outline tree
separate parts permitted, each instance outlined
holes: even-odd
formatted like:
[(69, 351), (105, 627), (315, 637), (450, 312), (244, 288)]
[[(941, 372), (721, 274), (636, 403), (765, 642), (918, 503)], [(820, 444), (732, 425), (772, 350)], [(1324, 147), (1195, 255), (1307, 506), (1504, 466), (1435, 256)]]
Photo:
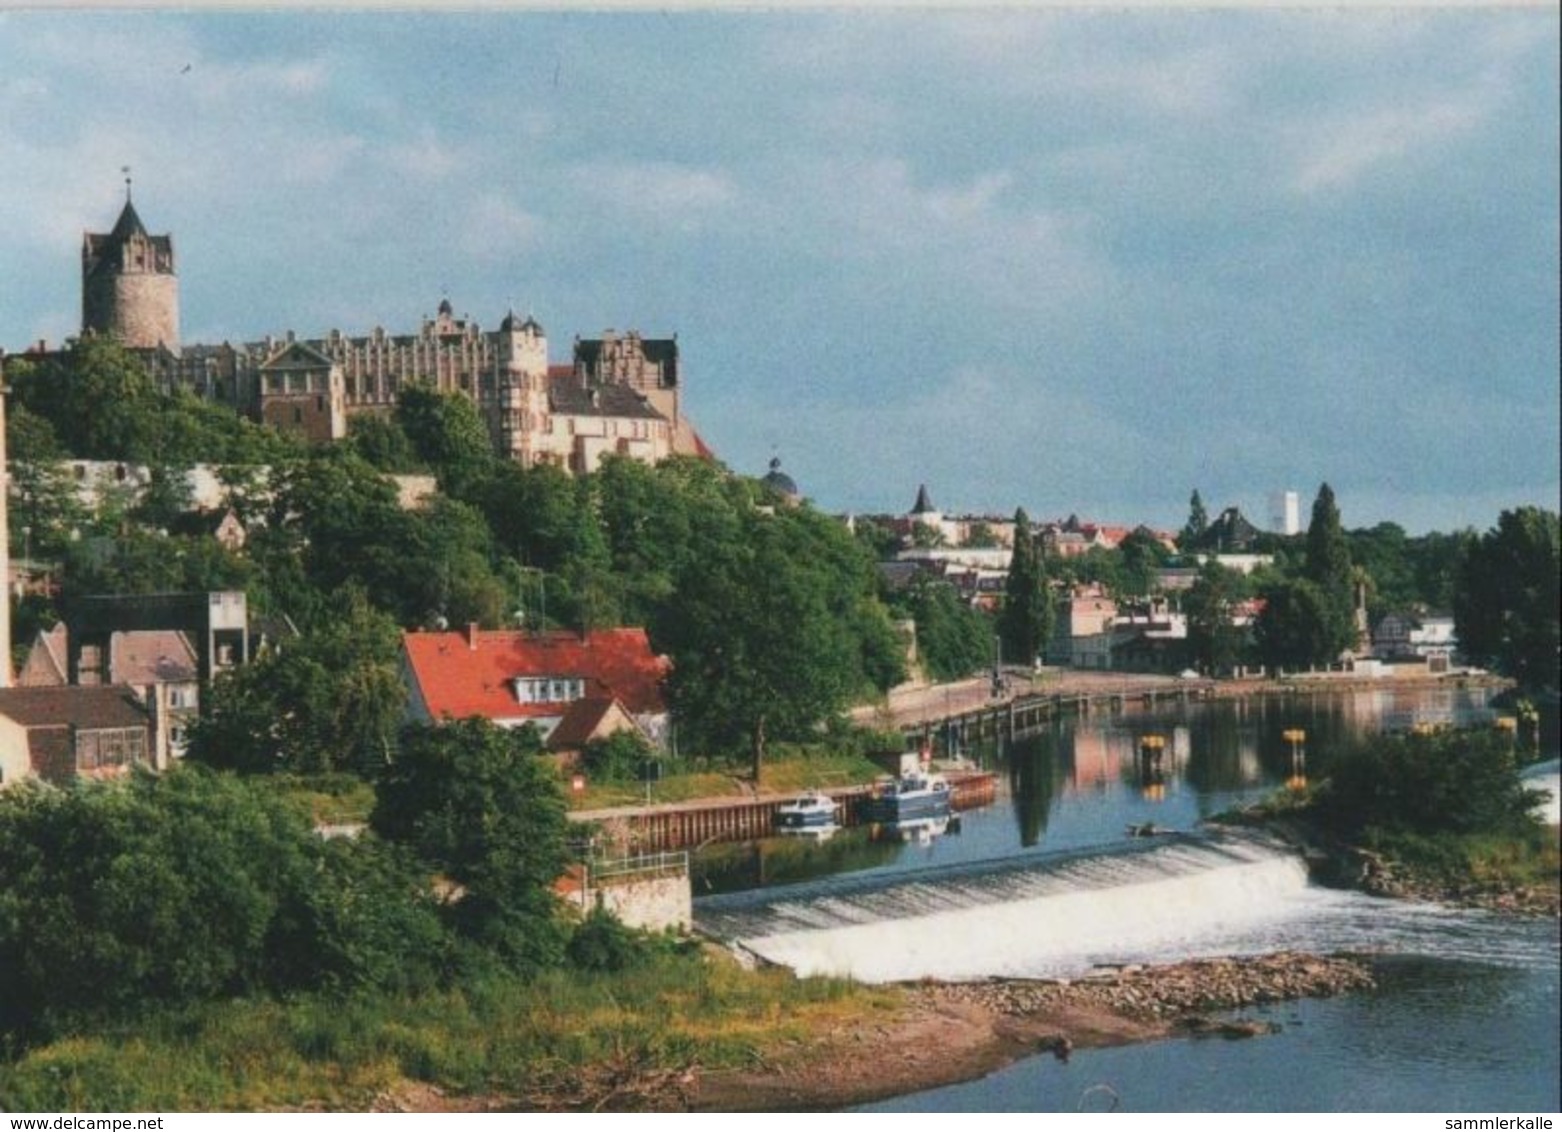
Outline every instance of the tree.
[(76, 487), (64, 462), (66, 454), (48, 420), (19, 405), (6, 412), (6, 438), (10, 483), (10, 532), (12, 553), (47, 557), (61, 554), (86, 519), (86, 512), (77, 495)]
[(1228, 671), (1241, 662), (1247, 639), (1246, 632), (1232, 622), (1234, 606), (1244, 597), (1244, 579), (1240, 574), (1221, 565), (1212, 558), (1201, 567), (1198, 577), (1184, 598), (1183, 610), (1187, 617), (1189, 645), (1196, 665), (1207, 674)]
[(942, 579), (918, 578), (904, 600), (905, 611), (915, 620), (918, 655), (925, 671), (933, 680), (941, 682), (959, 680), (991, 664), (993, 625), (991, 619), (962, 600), (952, 585)]
[(897, 640), (885, 612), (873, 596), (873, 566), (844, 528), (804, 507), (768, 514), (749, 508), (739, 513), (735, 538), (704, 543), (679, 580), (677, 602), (668, 606), (652, 625), (652, 642), (674, 662), (667, 689), (684, 735), (719, 752), (747, 746), (756, 783), (761, 775), (767, 742), (773, 738), (804, 738), (866, 687), (884, 688), (901, 677)]
[(998, 624), (1004, 655), (1013, 663), (1032, 665), (1044, 650), (1052, 629), (1053, 610), (1050, 590), (1041, 557), (1026, 513), (1023, 508), (1016, 511), (1014, 523), (1014, 547)]
[(1263, 594), (1265, 603), (1255, 625), (1255, 634), (1258, 650), (1263, 663), (1273, 669), (1295, 669), (1331, 663), (1339, 653), (1335, 614), (1324, 592), (1314, 583), (1305, 579), (1287, 579), (1275, 583)]
[(1325, 623), (1330, 643), (1330, 655), (1324, 660), (1332, 660), (1356, 644), (1354, 576), (1348, 545), (1341, 525), (1340, 514), (1331, 488), (1325, 482), (1320, 487), (1312, 509), (1311, 521), (1306, 536), (1306, 555), (1302, 576), (1316, 586), (1324, 602)]
[(1497, 526), (1469, 547), (1460, 566), (1454, 600), (1455, 624), (1462, 652), (1473, 661), (1495, 667), (1528, 688), (1557, 688), (1559, 684), (1559, 649), (1562, 645), (1562, 616), (1559, 612), (1559, 521), (1557, 513), (1533, 507), (1501, 512)]
[(470, 719), (433, 726), (411, 726), (403, 733), (397, 759), (386, 768), (377, 786), (371, 827), (385, 839), (411, 848), (427, 865), (461, 886), (461, 895), (448, 906), (453, 925), (465, 936), (493, 951), (512, 966), (527, 970), (554, 964), (561, 958), (566, 937), (552, 887), (564, 870), (566, 822), (564, 801), (552, 764), (541, 758), (541, 742), (534, 727), (504, 730), (482, 720)]
[(1121, 564), (1121, 596), (1142, 597), (1150, 595), (1156, 588), (1157, 572), (1167, 561), (1169, 554), (1158, 538), (1141, 526), (1133, 531), (1121, 541), (1117, 549)]
[(140, 771), (124, 782), (88, 783), (66, 791), (27, 783), (0, 792), (0, 1030), (32, 1037), (82, 1021), (133, 1016), (149, 1007), (270, 991), (370, 985), (404, 987), (438, 974), (441, 932), (429, 894), (397, 857), (372, 844), (328, 843), (275, 791), (197, 767), (182, 766), (158, 775)]
[(189, 758), (213, 766), (256, 773), (286, 770), (299, 773), (342, 771), (372, 773), (389, 761), (406, 702), (398, 666), (400, 635), (393, 620), (371, 607), (362, 590), (350, 589), (338, 598), (343, 607), (338, 618), (323, 622), (282, 649), (220, 676), (211, 689), (209, 709), (192, 730)]
[(1197, 546), (1202, 540), (1209, 527), (1208, 515), (1199, 491), (1195, 488), (1191, 495), (1189, 517), (1179, 537), (1179, 548), (1185, 551)]
[(487, 428), (474, 402), (468, 397), (454, 393), (442, 393), (420, 383), (405, 386), (398, 397), (395, 419), (421, 461), (434, 470), (443, 491), (457, 497), (463, 497), (476, 486), (496, 458)]

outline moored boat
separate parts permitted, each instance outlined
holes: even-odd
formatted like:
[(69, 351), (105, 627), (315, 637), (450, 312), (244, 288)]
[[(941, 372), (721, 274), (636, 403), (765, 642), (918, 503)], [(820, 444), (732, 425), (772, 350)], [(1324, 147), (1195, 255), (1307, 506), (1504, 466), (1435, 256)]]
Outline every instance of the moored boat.
[(796, 830), (818, 830), (835, 826), (838, 804), (834, 799), (820, 791), (809, 791), (792, 801), (777, 807), (775, 819), (777, 827), (783, 831)]
[(916, 819), (947, 817), (951, 811), (952, 790), (948, 781), (943, 775), (920, 770), (904, 772), (900, 777), (876, 786), (872, 794), (863, 800), (860, 812), (864, 821), (879, 823), (905, 823)]

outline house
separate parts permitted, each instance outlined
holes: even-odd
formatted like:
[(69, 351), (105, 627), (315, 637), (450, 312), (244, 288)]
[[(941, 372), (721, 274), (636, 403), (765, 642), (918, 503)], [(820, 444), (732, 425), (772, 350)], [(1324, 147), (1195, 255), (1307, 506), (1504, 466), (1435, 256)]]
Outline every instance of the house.
[(237, 513), (231, 506), (212, 509), (201, 509), (185, 512), (177, 517), (169, 529), (171, 534), (200, 538), (211, 538), (226, 549), (235, 553), (242, 550), (247, 540), (247, 530)]
[(97, 687), (41, 687), (0, 689), (0, 787), (32, 776), (58, 785), (80, 778), (122, 777), (134, 764), (151, 765), (153, 742), (148, 712), (129, 687), (101, 686)]
[(661, 687), (670, 665), (654, 653), (642, 628), (601, 629), (586, 632), (513, 630), (485, 631), (472, 624), (461, 631), (404, 633), (401, 671), (409, 692), (408, 717), (422, 723), (478, 717), (505, 728), (535, 724), (553, 749), (584, 743), (630, 725), (639, 730), (656, 746), (664, 746), (668, 731), (668, 714)]
[(1080, 668), (1106, 669), (1111, 666), (1110, 627), (1118, 612), (1117, 603), (1098, 582), (1090, 585), (1077, 587), (1059, 603), (1052, 636), (1046, 650), (1049, 663)]
[[(148, 763), (160, 770), (185, 754), (189, 729), (200, 713), (200, 676), (195, 648), (185, 634), (176, 630), (113, 631), (108, 638), (106, 674), (101, 668), (82, 667), (78, 683), (87, 686), (111, 685), (130, 689), (151, 714), (153, 743)], [(63, 687), (68, 685), (70, 641), (67, 625), (62, 621), (49, 630), (39, 632), (16, 680), (18, 688)]]

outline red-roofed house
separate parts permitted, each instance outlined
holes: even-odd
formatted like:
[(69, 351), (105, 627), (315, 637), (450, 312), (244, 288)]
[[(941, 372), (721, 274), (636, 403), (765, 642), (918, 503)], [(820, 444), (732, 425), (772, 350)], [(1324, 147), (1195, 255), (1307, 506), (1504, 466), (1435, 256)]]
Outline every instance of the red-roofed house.
[(403, 678), (409, 690), (408, 717), (422, 723), (479, 716), (505, 728), (534, 723), (557, 750), (566, 740), (572, 749), (631, 723), (658, 747), (665, 742), (669, 719), (661, 688), (669, 662), (653, 652), (643, 628), (598, 629), (585, 634), (563, 631), (540, 633), (523, 630), (485, 631), (473, 626), (459, 632), (410, 632), (403, 635)]

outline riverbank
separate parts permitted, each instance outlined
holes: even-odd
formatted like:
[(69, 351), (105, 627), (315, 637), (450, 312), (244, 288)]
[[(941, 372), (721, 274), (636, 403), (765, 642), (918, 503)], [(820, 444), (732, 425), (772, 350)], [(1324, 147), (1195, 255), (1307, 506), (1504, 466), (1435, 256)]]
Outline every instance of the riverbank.
[(858, 1018), (778, 1052), (752, 1068), (701, 1074), (677, 1101), (699, 1111), (831, 1110), (983, 1077), (1021, 1058), (1047, 1052), (1064, 1059), (1073, 1051), (1183, 1036), (1254, 1037), (1270, 1032), (1268, 1023), (1222, 1022), (1210, 1016), (1242, 1007), (1307, 997), (1332, 996), (1375, 986), (1372, 967), (1361, 958), (1286, 952), (1268, 955), (1187, 961), (1166, 965), (1105, 968), (1078, 979), (996, 980), (968, 983), (921, 983), (904, 986), (905, 1005), (893, 1014)]

